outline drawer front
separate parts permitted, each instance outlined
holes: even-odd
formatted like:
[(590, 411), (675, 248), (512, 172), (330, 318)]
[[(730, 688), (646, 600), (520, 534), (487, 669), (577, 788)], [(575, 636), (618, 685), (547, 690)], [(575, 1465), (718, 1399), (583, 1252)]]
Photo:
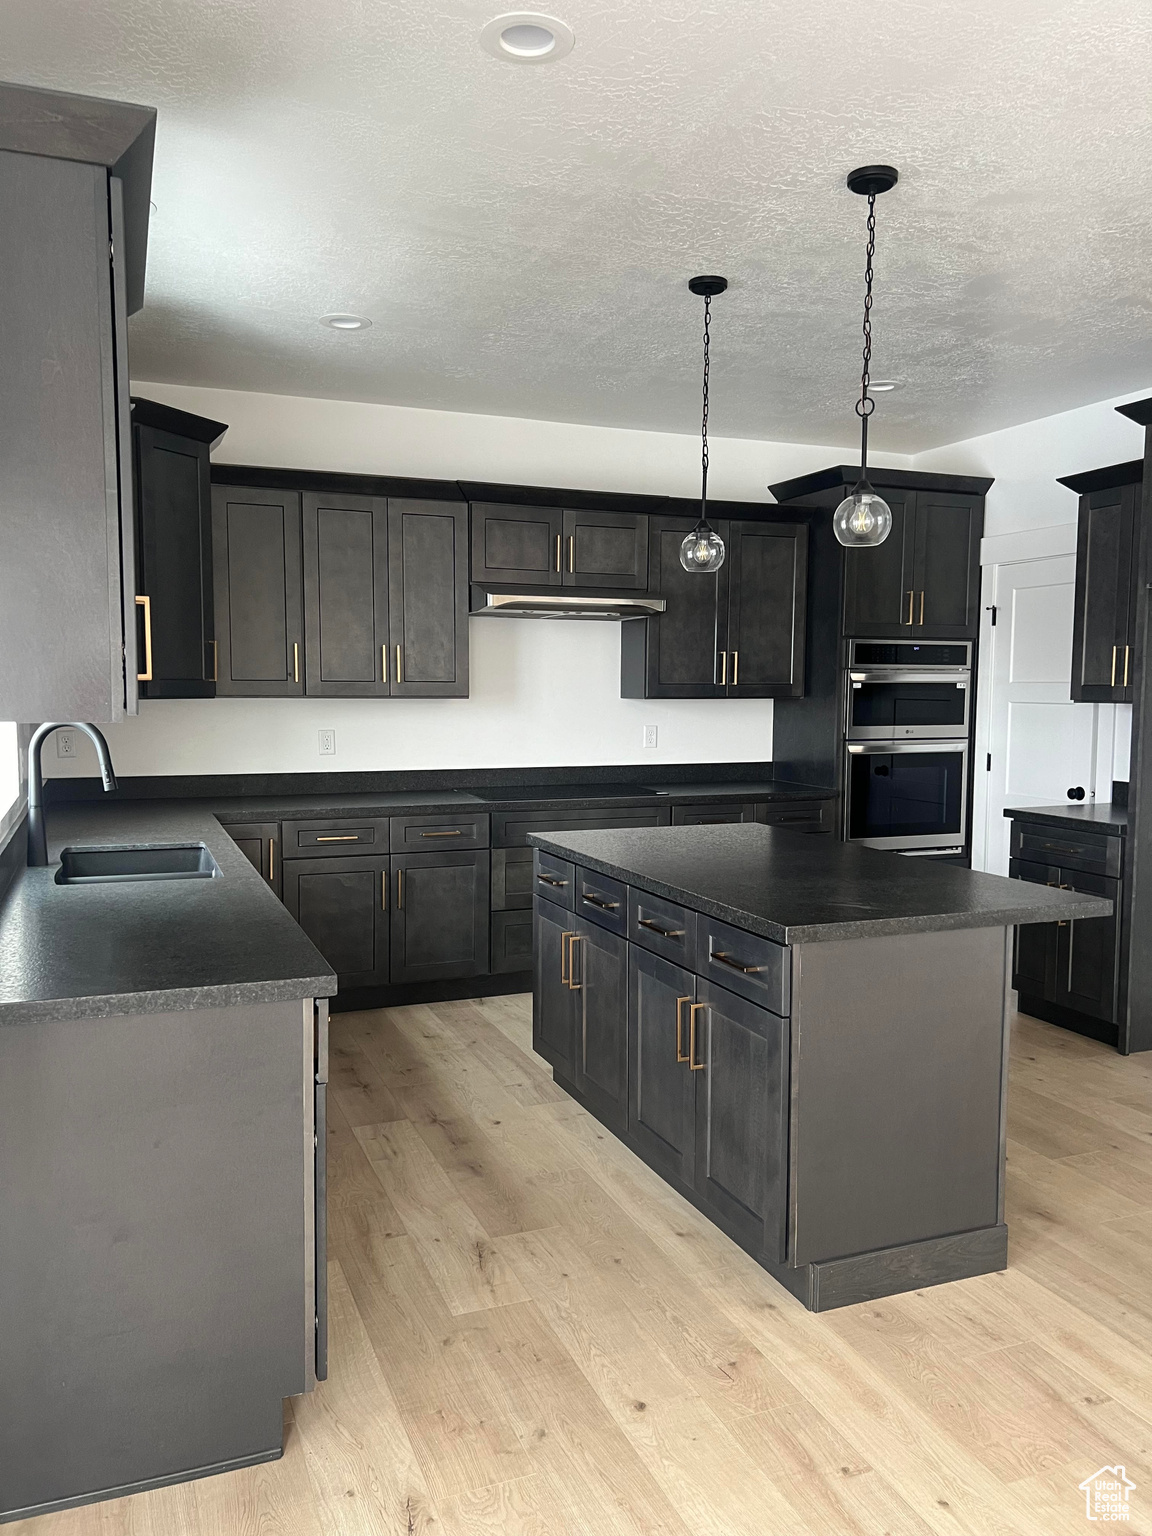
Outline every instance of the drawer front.
[(672, 824), (677, 825), (699, 825), (750, 822), (754, 820), (754, 808), (753, 804), (733, 803), (715, 803), (678, 806), (672, 807)]
[(834, 801), (806, 803), (790, 802), (762, 802), (755, 805), (755, 820), (759, 823), (773, 826), (792, 827), (798, 830), (813, 833), (832, 832)]
[(628, 936), (631, 941), (677, 964), (692, 968), (696, 951), (696, 914), (678, 904), (633, 888), (628, 888)]
[(389, 852), (389, 824), (387, 819), (367, 819), (360, 820), (332, 820), (283, 822), (284, 858), (300, 856), (340, 856), (355, 853), (385, 854)]
[(534, 873), (533, 850), (529, 848), (499, 849), (492, 852), (492, 885), (491, 902), (493, 910), (531, 909), (534, 886)]
[(390, 818), (390, 851), (394, 853), (426, 853), (485, 848), (489, 842), (489, 818), (487, 813), (469, 814), (464, 815), (424, 816), (403, 816)]
[(575, 908), (575, 868), (573, 864), (538, 849), (535, 851), (533, 887), (536, 894), (570, 910)]
[(620, 881), (581, 867), (576, 870), (576, 893), (575, 910), (595, 924), (621, 935), (627, 933), (627, 887)]
[(1016, 859), (1116, 878), (1121, 872), (1122, 838), (1063, 830), (1013, 819), (1010, 856)]
[(493, 911), (491, 917), (491, 949), (490, 970), (494, 974), (531, 971), (533, 956), (533, 914), (530, 906), (527, 910)]
[(789, 950), (762, 937), (745, 932), (700, 914), (697, 920), (697, 974), (759, 1004), (780, 1016), (788, 1016), (790, 1000)]
[(638, 807), (633, 810), (574, 811), (569, 813), (558, 811), (517, 811), (493, 813), (491, 819), (492, 847), (525, 847), (529, 834), (576, 830), (590, 830), (670, 825), (670, 809), (666, 806), (652, 808)]

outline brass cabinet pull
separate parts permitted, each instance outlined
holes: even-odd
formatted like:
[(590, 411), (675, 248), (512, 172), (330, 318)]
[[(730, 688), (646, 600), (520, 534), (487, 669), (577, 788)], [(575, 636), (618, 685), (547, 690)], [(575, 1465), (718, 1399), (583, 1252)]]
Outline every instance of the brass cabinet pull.
[(747, 966), (734, 959), (726, 952), (712, 951), (710, 957), (743, 974), (754, 974), (764, 970), (765, 966)]
[(689, 1051), (688, 1055), (690, 1070), (695, 1071), (704, 1070), (705, 1065), (702, 1061), (698, 1063), (695, 1059), (696, 1033), (696, 1017), (698, 1012), (706, 1008), (707, 1004), (692, 1004), (690, 1011), (689, 1046)]
[(556, 572), (560, 574), (562, 567), (562, 557), (561, 553), (562, 547), (562, 535), (558, 533), (556, 536), (556, 544), (555, 567)]
[(274, 881), (274, 862), (275, 838), (269, 838), (268, 879), (270, 883)]
[(569, 573), (574, 573), (574, 535), (570, 535), (568, 539), (568, 569)]
[(293, 642), (293, 679), (294, 683), (298, 684), (300, 680), (299, 671), (299, 642)]
[(586, 903), (592, 905), (601, 910), (610, 912), (618, 910), (619, 906), (619, 902), (607, 902), (585, 892), (581, 894), (581, 900)]
[(144, 609), (144, 639), (145, 657), (144, 670), (137, 674), (137, 682), (148, 682), (153, 678), (152, 637), (150, 595), (137, 595), (134, 602)]
[(638, 926), (645, 927), (659, 936), (667, 939), (680, 937), (684, 936), (685, 930), (665, 930), (659, 927), (654, 921), (644, 918), (637, 918)]
[(322, 835), (318, 834), (316, 838), (316, 843), (349, 842), (355, 842), (359, 841), (359, 834), (331, 835)]
[(420, 834), (422, 838), (439, 838), (463, 836), (463, 829), (458, 829), (438, 831), (422, 831)]
[(578, 933), (573, 932), (570, 937), (569, 946), (569, 970), (568, 985), (570, 990), (575, 991), (581, 990), (583, 985), (582, 979), (577, 983), (574, 972), (575, 950), (576, 943), (583, 943), (583, 936)]
[(396, 683), (399, 684), (403, 681), (402, 670), (402, 652), (401, 643), (396, 643)]
[(388, 683), (388, 676), (387, 645), (382, 643), (381, 650), (381, 680)]
[(213, 652), (213, 663), (212, 676), (210, 680), (214, 683), (218, 681), (218, 643), (215, 639), (209, 642)]
[(919, 618), (919, 624), (923, 627), (925, 620), (925, 593), (922, 589), (920, 593)]
[(722, 651), (719, 653), (721, 664), (721, 671), (720, 686), (727, 686), (727, 651)]
[[(568, 941), (576, 935), (570, 931), (562, 931), (561, 936), (561, 949), (560, 980), (562, 985), (568, 986), (569, 982), (570, 958), (568, 954)], [(566, 968), (566, 958), (569, 963)]]
[(691, 996), (677, 997), (676, 1004), (676, 1059), (678, 1063), (688, 1062), (690, 1058), (688, 1054), (683, 1052), (682, 1045), (682, 1007), (684, 1003), (692, 1004)]
[(387, 894), (388, 890), (387, 869), (381, 869), (381, 909), (387, 912)]
[(397, 910), (403, 910), (403, 869), (397, 869)]
[(1118, 646), (1114, 645), (1112, 649), (1111, 684), (1112, 688), (1116, 686), (1116, 676), (1117, 664)]
[(1127, 687), (1129, 683), (1129, 664), (1130, 648), (1127, 644), (1124, 649), (1124, 663), (1123, 686)]
[(733, 686), (738, 685), (738, 650), (732, 651), (732, 682)]
[(910, 590), (908, 592), (909, 603), (908, 606), (908, 615), (906, 623), (910, 627), (913, 623), (913, 615), (914, 591)]
[(537, 880), (554, 887), (566, 887), (568, 883), (566, 880), (559, 880), (543, 873), (537, 873)]

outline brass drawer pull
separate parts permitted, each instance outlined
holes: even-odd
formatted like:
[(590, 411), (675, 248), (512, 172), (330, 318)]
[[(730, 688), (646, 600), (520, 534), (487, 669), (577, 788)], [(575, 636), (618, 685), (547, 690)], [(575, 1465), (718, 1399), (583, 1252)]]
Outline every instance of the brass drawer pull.
[(359, 834), (329, 835), (321, 835), (317, 834), (316, 843), (351, 842), (359, 842)]
[(269, 838), (269, 857), (268, 878), (270, 884), (274, 881), (274, 864), (275, 842), (275, 838)]
[(620, 903), (604, 901), (595, 896), (585, 892), (581, 896), (582, 901), (592, 905), (601, 910), (610, 912), (618, 910)]
[(689, 1051), (688, 1055), (690, 1070), (695, 1071), (704, 1070), (705, 1065), (703, 1061), (699, 1062), (695, 1060), (696, 1049), (696, 1014), (706, 1008), (707, 1004), (692, 1004), (690, 1011), (689, 1046)]
[(659, 927), (654, 921), (644, 918), (637, 918), (638, 926), (646, 928), (658, 935), (667, 939), (683, 937), (686, 930), (665, 930)]
[(142, 607), (144, 611), (144, 641), (145, 657), (144, 670), (137, 673), (137, 682), (149, 682), (153, 679), (152, 634), (150, 596), (146, 595), (137, 595), (135, 599), (136, 605)]
[(568, 569), (569, 573), (574, 573), (574, 535), (570, 535), (568, 539)]
[(300, 680), (299, 669), (299, 642), (293, 642), (293, 679), (294, 683), (298, 684)]
[(570, 931), (562, 931), (561, 936), (561, 947), (560, 980), (562, 985), (568, 986), (569, 982), (570, 960), (568, 953), (568, 941), (576, 935)]
[(685, 1003), (692, 1004), (691, 996), (677, 997), (676, 1004), (676, 1059), (679, 1064), (689, 1061), (689, 1055), (683, 1052), (682, 1045), (682, 1007)]
[(743, 974), (754, 974), (766, 970), (765, 966), (747, 966), (734, 959), (727, 952), (711, 951), (710, 958), (719, 961), (725, 965)]
[(1116, 685), (1116, 678), (1117, 664), (1118, 646), (1114, 645), (1112, 649), (1111, 681), (1110, 685), (1114, 688)]
[(381, 680), (387, 683), (388, 679), (387, 645), (382, 643), (381, 650)]
[(550, 886), (557, 887), (566, 887), (569, 883), (565, 880), (557, 879), (543, 873), (537, 873), (537, 880)]
[(583, 942), (583, 936), (575, 932), (570, 935), (569, 950), (569, 972), (568, 985), (570, 990), (574, 991), (581, 990), (583, 985), (582, 979), (578, 983), (575, 978), (574, 966), (575, 958), (575, 944)]
[(433, 831), (423, 831), (419, 834), (424, 838), (438, 838), (464, 836), (463, 829), (453, 829), (455, 830)]
[(906, 622), (907, 626), (912, 626), (913, 622), (913, 607), (915, 594), (913, 590), (909, 590), (908, 593), (909, 602), (908, 607), (908, 616)]
[(925, 593), (922, 589), (920, 594), (919, 617), (919, 624), (923, 627), (925, 620)]
[(400, 685), (403, 681), (402, 668), (402, 648), (400, 643), (396, 643), (396, 683)]
[(739, 654), (737, 650), (731, 652), (732, 658), (732, 686), (738, 686), (738, 660)]
[(1127, 687), (1129, 684), (1129, 668), (1130, 646), (1126, 645), (1124, 649), (1124, 661), (1123, 686)]
[(556, 536), (556, 545), (555, 568), (556, 572), (560, 574), (562, 567), (562, 558), (561, 554), (562, 544), (562, 535), (558, 533)]
[(720, 686), (727, 686), (727, 660), (728, 654), (726, 650), (719, 653), (721, 664), (721, 671)]

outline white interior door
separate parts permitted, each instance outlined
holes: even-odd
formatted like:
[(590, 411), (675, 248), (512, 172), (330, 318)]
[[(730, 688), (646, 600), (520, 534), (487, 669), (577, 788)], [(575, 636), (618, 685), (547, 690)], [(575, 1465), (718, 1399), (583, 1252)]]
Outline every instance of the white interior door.
[(986, 570), (985, 601), (996, 605), (995, 626), (985, 617), (981, 692), (985, 700), (977, 743), (973, 866), (1004, 875), (1008, 873), (1010, 824), (1003, 815), (1005, 807), (1068, 804), (1067, 789), (1083, 785), (1087, 797), (1094, 795), (1098, 728), (1096, 705), (1071, 702), (1070, 688), (1076, 558), (1069, 554), (994, 565)]

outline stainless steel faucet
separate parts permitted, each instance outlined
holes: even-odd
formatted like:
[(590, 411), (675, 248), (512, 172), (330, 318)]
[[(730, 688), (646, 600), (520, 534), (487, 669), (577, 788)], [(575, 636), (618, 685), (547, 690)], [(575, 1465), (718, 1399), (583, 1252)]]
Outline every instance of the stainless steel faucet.
[(43, 782), (41, 762), (42, 744), (49, 734), (59, 729), (73, 729), (85, 733), (93, 743), (97, 753), (104, 790), (109, 793), (118, 787), (107, 742), (99, 729), (92, 724), (81, 722), (50, 722), (40, 725), (31, 738), (28, 749), (28, 781), (27, 790), (28, 812), (27, 831), (28, 843), (27, 864), (31, 867), (42, 867), (48, 864), (46, 829), (43, 801)]

